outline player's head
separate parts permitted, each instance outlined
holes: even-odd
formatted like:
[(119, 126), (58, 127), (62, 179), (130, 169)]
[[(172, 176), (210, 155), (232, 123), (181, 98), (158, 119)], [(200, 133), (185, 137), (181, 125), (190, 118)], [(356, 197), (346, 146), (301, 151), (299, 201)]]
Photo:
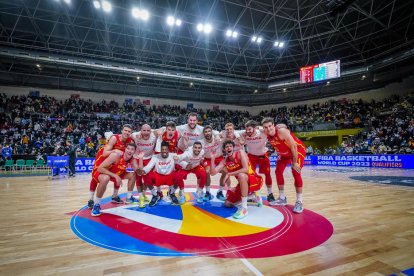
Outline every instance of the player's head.
[(205, 126), (203, 130), (203, 134), (206, 140), (211, 140), (213, 131), (212, 127), (210, 125), (206, 125), (208, 126)]
[(199, 155), (202, 149), (202, 145), (201, 142), (197, 141), (195, 143), (194, 141), (193, 148), (193, 154), (197, 156), (198, 155)]
[(268, 117), (266, 118), (264, 118), (261, 123), (263, 127), (264, 132), (268, 135), (275, 135), (275, 127), (274, 120), (272, 118)]
[(160, 153), (162, 157), (163, 158), (167, 158), (169, 154), (169, 143), (165, 141), (164, 140), (161, 144), (161, 153)]
[(234, 150), (235, 143), (234, 142), (230, 140), (226, 140), (223, 144), (223, 151), (227, 156), (231, 156), (233, 154)]
[(228, 136), (233, 136), (234, 134), (234, 124), (232, 123), (226, 123), (225, 128), (226, 131)]
[(250, 120), (245, 123), (245, 127), (246, 135), (250, 137), (254, 135), (255, 131), (256, 128), (258, 124), (257, 122), (253, 120)]
[(122, 128), (121, 135), (124, 139), (126, 139), (130, 137), (131, 137), (132, 131), (132, 126), (129, 124), (124, 124)]
[(169, 121), (166, 124), (166, 132), (168, 137), (172, 137), (174, 134), (176, 129), (176, 125), (175, 122)]
[(151, 127), (147, 124), (143, 124), (141, 128), (141, 134), (142, 138), (147, 139), (150, 137), (151, 131)]
[(196, 127), (197, 121), (197, 114), (193, 112), (192, 112), (188, 114), (188, 118), (187, 120), (188, 126), (192, 129), (194, 129)]
[(125, 150), (124, 155), (126, 158), (126, 159), (130, 159), (132, 157), (136, 150), (136, 144), (134, 143), (128, 143), (126, 146)]

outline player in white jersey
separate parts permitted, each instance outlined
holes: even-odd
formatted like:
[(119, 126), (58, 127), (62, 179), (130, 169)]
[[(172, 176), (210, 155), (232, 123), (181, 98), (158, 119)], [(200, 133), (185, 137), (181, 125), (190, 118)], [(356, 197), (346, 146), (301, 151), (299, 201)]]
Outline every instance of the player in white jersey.
[[(178, 158), (177, 154), (169, 153), (169, 146), (168, 142), (162, 142), (161, 147), (161, 153), (153, 156), (145, 167), (143, 165), (143, 153), (138, 154), (139, 160), (139, 167), (137, 170), (137, 174), (140, 175), (144, 174), (143, 180), (145, 184), (150, 190), (152, 194), (152, 199), (148, 206), (152, 207), (156, 205), (160, 199), (157, 193), (157, 189), (153, 187), (157, 187), (163, 185), (174, 186), (174, 188), (177, 188), (176, 180), (177, 176), (175, 170), (175, 165)], [(174, 193), (171, 193), (170, 196), (173, 204), (179, 204), (178, 200)]]
[(225, 141), (229, 141), (227, 140), (233, 141), (234, 145), (235, 143), (234, 150), (236, 152), (237, 152), (241, 149), (244, 150), (244, 142), (240, 137), (239, 133), (235, 131), (233, 123), (226, 123), (225, 128), (225, 130), (220, 133), (220, 135), (224, 142)]
[[(210, 174), (211, 166), (211, 159), (212, 153), (216, 153), (215, 157), (216, 166), (220, 163), (223, 158), (222, 145), (222, 141), (219, 135), (213, 135), (213, 130), (211, 126), (205, 126), (203, 132), (204, 137), (201, 141), (204, 151), (204, 160), (203, 165), (205, 169), (207, 178), (206, 179), (206, 193), (204, 197), (204, 201), (210, 201), (213, 197), (210, 192), (211, 178), (211, 172)], [(223, 186), (219, 186), (219, 190), (216, 196), (219, 200), (225, 201), (225, 197), (223, 193)], [(222, 178), (224, 178), (223, 173)], [(220, 184), (222, 182), (221, 178)]]
[[(139, 132), (132, 133), (132, 138), (137, 146), (136, 152), (133, 157), (138, 160), (138, 154), (143, 153), (143, 164), (144, 166), (148, 164), (153, 155), (158, 135), (158, 131), (152, 131), (150, 126), (148, 124), (144, 124)], [(140, 200), (142, 200), (139, 203), (140, 207), (144, 207), (146, 198), (145, 197), (145, 188), (143, 185), (142, 176), (137, 175), (136, 180), (136, 185)], [(138, 202), (132, 195), (133, 187), (128, 187), (127, 197), (126, 202), (131, 203)]]
[(184, 152), (188, 147), (193, 145), (195, 141), (200, 141), (203, 137), (203, 127), (198, 125), (197, 122), (197, 114), (195, 113), (189, 113), (188, 115), (187, 124), (177, 126), (176, 130), (180, 133), (181, 138), (178, 143), (178, 148), (182, 151), (180, 152)]
[(259, 173), (264, 174), (265, 176), (265, 182), (267, 187), (268, 195), (267, 199), (270, 205), (274, 205), (276, 202), (272, 192), (272, 182), (269, 157), (267, 153), (268, 150), (266, 146), (267, 140), (267, 136), (264, 131), (258, 128), (258, 123), (253, 120), (248, 120), (245, 125), (245, 130), (238, 131), (241, 137), (244, 141), (248, 154), (248, 158), (251, 164), (253, 169), (256, 170), (257, 165), (259, 168)]
[[(204, 157), (204, 152), (201, 142), (195, 141), (193, 145), (186, 150), (183, 154), (179, 155), (178, 160), (179, 164), (181, 168), (177, 173), (177, 184), (180, 188), (180, 205), (185, 202), (185, 198), (184, 193), (181, 193), (184, 188), (184, 179), (187, 179), (187, 175), (190, 173), (194, 173), (197, 178), (197, 202), (200, 203), (204, 202), (203, 193), (203, 189), (206, 184), (206, 172), (202, 164)], [(170, 193), (175, 191), (170, 190)]]

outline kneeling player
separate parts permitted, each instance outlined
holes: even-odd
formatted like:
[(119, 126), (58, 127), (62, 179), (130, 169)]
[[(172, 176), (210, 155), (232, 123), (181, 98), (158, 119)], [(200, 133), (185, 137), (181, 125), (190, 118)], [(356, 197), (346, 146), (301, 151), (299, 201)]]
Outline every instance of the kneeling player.
[[(249, 193), (253, 193), (260, 190), (263, 183), (263, 180), (261, 176), (256, 174), (248, 160), (247, 154), (242, 150), (235, 152), (234, 149), (234, 141), (225, 141), (223, 144), (223, 149), (226, 154), (226, 158), (220, 162), (216, 167), (215, 164), (215, 155), (212, 153), (211, 172), (213, 176), (224, 168), (226, 168), (228, 172), (225, 181), (231, 176), (235, 176), (238, 181), (238, 185), (234, 189), (227, 191), (227, 198), (225, 202), (226, 207), (238, 206), (238, 211), (232, 216), (237, 219), (241, 219), (248, 215), (247, 204), (247, 197)], [(262, 204), (259, 200), (259, 206)]]
[[(114, 182), (115, 188), (117, 191), (122, 184), (122, 180), (126, 171), (127, 167), (131, 166), (132, 158), (137, 146), (133, 143), (129, 143), (126, 147), (125, 152), (118, 150), (113, 151), (97, 168), (97, 170), (93, 172), (92, 177), (98, 184), (93, 207), (91, 213), (92, 216), (98, 216), (101, 214), (100, 209), (100, 203), (103, 196), (106, 190), (107, 185), (109, 181)], [(135, 182), (135, 179), (130, 180)]]

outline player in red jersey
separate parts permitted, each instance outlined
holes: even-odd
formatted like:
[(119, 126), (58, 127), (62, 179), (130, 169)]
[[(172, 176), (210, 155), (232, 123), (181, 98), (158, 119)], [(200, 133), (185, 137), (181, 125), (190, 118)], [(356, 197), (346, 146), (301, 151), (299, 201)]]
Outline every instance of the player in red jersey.
[(294, 178), (294, 183), (296, 190), (297, 197), (294, 209), (292, 210), (296, 213), (302, 213), (303, 209), (302, 196), (302, 191), (303, 181), (301, 175), (301, 170), (304, 164), (304, 160), (306, 155), (306, 149), (304, 143), (299, 139), (283, 124), (277, 125), (275, 126), (273, 118), (263, 118), (262, 123), (263, 129), (267, 136), (269, 144), (277, 151), (278, 157), (276, 168), (276, 178), (279, 191), (279, 197), (276, 201), (276, 205), (287, 205), (287, 199), (284, 192), (284, 181), (283, 172), (288, 164), (292, 164), (292, 174)]
[(136, 149), (136, 145), (134, 143), (130, 143), (126, 145), (125, 152), (119, 150), (115, 150), (111, 152), (109, 156), (98, 165), (96, 170), (92, 173), (92, 177), (98, 184), (97, 190), (95, 198), (93, 207), (91, 213), (92, 216), (98, 216), (101, 214), (100, 210), (100, 206), (101, 200), (106, 190), (107, 185), (111, 180), (118, 190), (122, 184), (122, 180), (126, 172), (127, 167), (129, 167), (132, 161), (132, 157)]
[[(213, 175), (219, 172), (224, 168), (228, 171), (224, 180), (231, 176), (235, 176), (238, 181), (238, 184), (235, 189), (229, 189), (227, 193), (227, 198), (224, 204), (228, 208), (239, 204), (238, 211), (232, 216), (237, 219), (241, 219), (248, 215), (247, 202), (247, 197), (249, 193), (255, 193), (260, 190), (263, 183), (263, 178), (254, 171), (249, 161), (246, 153), (242, 150), (235, 152), (234, 147), (235, 145), (233, 141), (225, 141), (223, 144), (223, 150), (226, 154), (226, 158), (219, 163), (219, 165), (215, 166), (215, 154), (212, 155), (211, 162), (211, 173)], [(259, 197), (258, 205), (261, 206), (261, 198)]]
[[(116, 134), (111, 136), (108, 141), (106, 145), (100, 149), (98, 151), (96, 155), (95, 160), (93, 171), (96, 171), (98, 166), (113, 152), (116, 150), (125, 151), (126, 145), (133, 142), (131, 137), (132, 131), (132, 126), (128, 124), (123, 125), (121, 134)], [(88, 203), (88, 207), (92, 208), (94, 204), (93, 198), (98, 184), (97, 181), (92, 178), (90, 185), (90, 197)], [(118, 190), (114, 189), (114, 193), (112, 197), (113, 202), (122, 204), (123, 202), (118, 195)], [(131, 179), (129, 178), (136, 177), (128, 175), (126, 178)]]

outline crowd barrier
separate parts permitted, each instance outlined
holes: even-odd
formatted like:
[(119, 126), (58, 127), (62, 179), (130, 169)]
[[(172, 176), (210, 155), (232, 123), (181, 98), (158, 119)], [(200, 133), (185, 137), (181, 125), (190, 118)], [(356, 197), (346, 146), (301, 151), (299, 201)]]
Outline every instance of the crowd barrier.
[[(321, 165), (330, 166), (353, 167), (368, 167), (391, 168), (414, 169), (414, 155), (310, 155), (305, 157), (305, 165)], [(275, 156), (270, 156), (271, 166), (275, 166), (277, 157)]]
[[(311, 155), (305, 157), (305, 165), (319, 165), (330, 166), (353, 167), (368, 167), (391, 168), (414, 169), (414, 155)], [(75, 167), (77, 173), (82, 172), (91, 172), (94, 165), (95, 158), (76, 158)], [(67, 156), (53, 157), (53, 159), (55, 164), (67, 164)], [(276, 164), (277, 156), (270, 156), (270, 163), (273, 168)], [(59, 166), (60, 172), (66, 172), (64, 168)]]

